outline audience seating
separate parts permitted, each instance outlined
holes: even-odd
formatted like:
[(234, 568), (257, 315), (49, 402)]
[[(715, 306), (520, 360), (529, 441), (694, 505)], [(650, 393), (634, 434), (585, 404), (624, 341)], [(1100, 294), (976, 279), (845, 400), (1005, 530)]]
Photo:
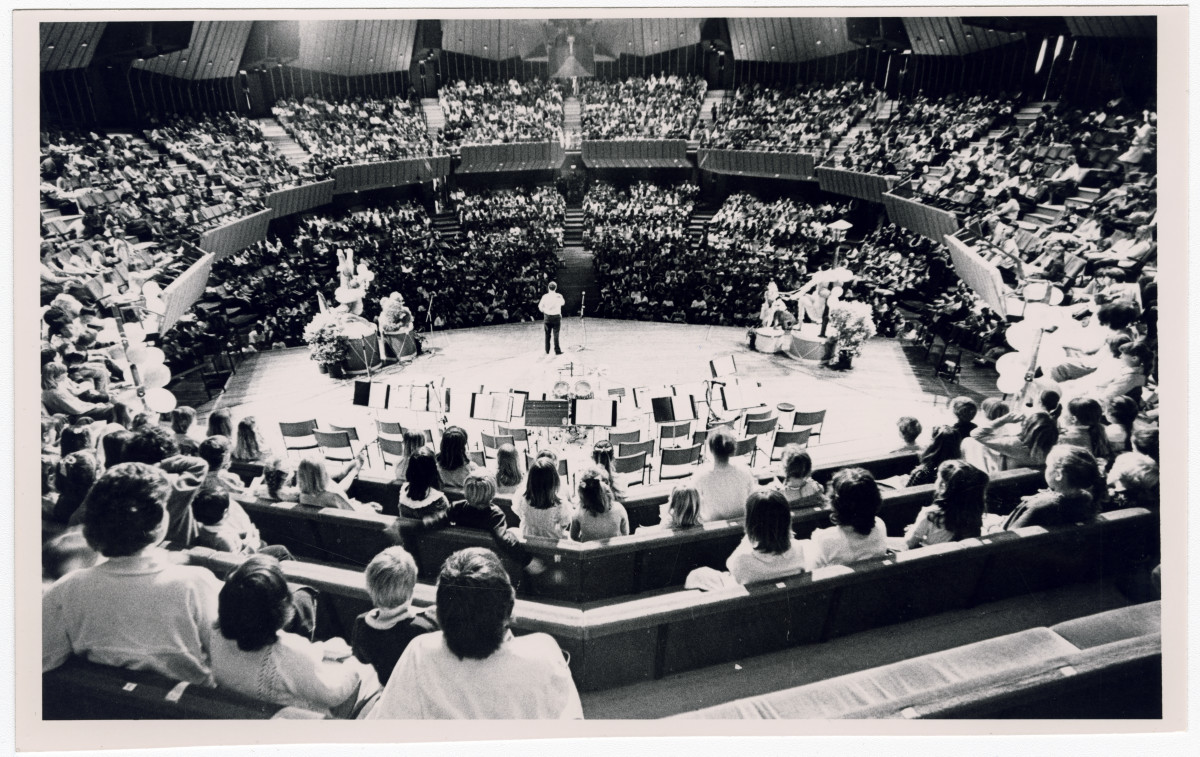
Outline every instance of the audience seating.
[[(520, 590), (526, 595), (571, 602), (588, 602), (682, 585), (689, 571), (702, 565), (720, 569), (744, 535), (741, 521), (717, 521), (683, 531), (644, 529), (629, 536), (584, 543), (538, 539), (526, 539), (527, 549), (552, 567), (545, 575), (527, 577)], [(300, 558), (360, 568), (395, 540), (391, 532), (398, 528), (418, 563), (421, 577), (432, 581), (446, 556), (466, 546), (492, 546), (491, 536), (487, 532), (456, 528), (422, 531), (416, 521), (396, 517), (395, 501), (383, 514), (312, 508), (290, 503), (246, 502), (244, 506), (267, 543), (283, 544)], [(880, 515), (892, 536), (900, 536), (933, 497), (933, 484), (883, 493)], [(1030, 470), (1015, 470), (996, 474), (991, 487), (1010, 494), (1028, 494), (1041, 486), (1041, 473)], [(798, 538), (808, 538), (815, 529), (831, 526), (828, 506), (795, 511), (792, 526)], [(666, 502), (668, 490), (643, 500), (627, 499), (627, 509), (643, 514), (653, 502), (655, 522), (661, 505)], [(1027, 579), (1016, 580), (1002, 573), (987, 577), (990, 583), (1009, 580), (1023, 588), (1038, 582)], [(992, 587), (985, 591), (989, 599), (1005, 597), (1005, 592)], [(1021, 558), (1033, 562), (1035, 556)]]
[[(571, 670), (581, 691), (596, 690), (731, 661), (956, 608), (972, 606), (992, 596), (974, 579), (1002, 570), (1014, 578), (1044, 569), (1037, 554), (1059, 553), (1067, 570), (1051, 573), (1046, 585), (1012, 581), (1015, 593), (1029, 593), (1052, 585), (1068, 585), (1094, 572), (1067, 564), (1089, 562), (1099, 550), (1105, 578), (1139, 567), (1157, 551), (1158, 518), (1146, 510), (1132, 509), (1103, 514), (1095, 523), (1050, 529), (1028, 528), (975, 540), (917, 550), (901, 559), (891, 557), (834, 567), (777, 581), (708, 592), (677, 590), (613, 602), (587, 603), (579, 609), (517, 599), (513, 622), (515, 632), (542, 631), (552, 634), (569, 653)], [(290, 580), (317, 588), (320, 606), (336, 611), (342, 625), (370, 607), (360, 569), (350, 570), (290, 561), (283, 566)], [(632, 543), (655, 540), (653, 534), (630, 536), (622, 551), (607, 555), (605, 564), (593, 563), (579, 580), (596, 582), (607, 576), (634, 575)], [(193, 561), (209, 565), (215, 559), (235, 566), (242, 557), (193, 548)], [(443, 550), (491, 542), (488, 533), (462, 533), (460, 545), (443, 544)], [(416, 607), (430, 604), (435, 588), (425, 583), (417, 586)], [(1071, 638), (1104, 641), (1100, 633), (1080, 627), (1070, 631)], [(602, 550), (605, 544), (566, 544), (574, 553)], [(551, 554), (541, 540), (530, 540), (529, 550), (538, 556)], [(551, 564), (565, 578), (575, 570), (567, 559)], [(650, 576), (653, 565), (644, 556), (640, 568)], [(357, 513), (338, 512), (348, 523)], [(937, 591), (931, 591), (928, 580), (940, 580)], [(676, 560), (658, 563), (663, 572)], [(348, 597), (352, 607), (335, 607)]]
[(221, 720), (300, 719), (322, 719), (327, 716), (317, 712), (258, 701), (227, 690), (184, 684), (151, 671), (122, 669), (73, 658), (62, 666), (42, 674), (42, 718), (46, 720), (136, 720), (214, 719)]
[(912, 718), (1161, 718), (1161, 602), (1148, 602), (1077, 619), (1049, 627), (1034, 628), (811, 684), (714, 706), (675, 717), (690, 719)]

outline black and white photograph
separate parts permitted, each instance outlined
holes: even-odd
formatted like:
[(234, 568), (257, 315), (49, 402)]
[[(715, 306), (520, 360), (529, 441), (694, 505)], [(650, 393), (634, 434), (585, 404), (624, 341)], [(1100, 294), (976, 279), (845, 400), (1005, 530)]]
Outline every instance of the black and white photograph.
[[(1185, 728), (1187, 400), (1186, 62), (1170, 77), (1164, 54), (1186, 55), (1184, 7), (924, 8), (27, 11), (14, 14), (15, 387), (18, 749), (245, 744), (213, 721), (272, 721), (253, 743), (412, 740), (425, 720), (493, 721), (486, 732), (437, 728), (438, 740), (540, 734), (545, 721), (574, 720), (574, 735), (620, 735), (620, 721), (652, 721), (668, 734), (865, 733), (837, 723), (868, 720), (878, 733), (913, 734), (964, 721), (976, 732), (1157, 733)], [(97, 720), (110, 722), (111, 744), (88, 741)]]

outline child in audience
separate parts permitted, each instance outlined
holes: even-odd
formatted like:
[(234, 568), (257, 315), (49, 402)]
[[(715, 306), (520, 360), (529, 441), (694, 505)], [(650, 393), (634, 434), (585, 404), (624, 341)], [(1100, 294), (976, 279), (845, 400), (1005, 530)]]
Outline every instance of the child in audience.
[(219, 408), (212, 411), (207, 420), (207, 426), (206, 437), (221, 436), (232, 439), (234, 435), (234, 431), (230, 411), (226, 408)]
[(1132, 436), (1132, 443), (1134, 451), (1138, 452), (1147, 456), (1157, 462), (1159, 461), (1159, 442), (1158, 425), (1151, 425), (1135, 429)]
[(953, 399), (950, 405), (951, 410), (956, 419), (953, 428), (958, 431), (960, 439), (969, 438), (976, 425), (973, 421), (979, 409), (976, 403), (966, 396), (960, 396)]
[(916, 442), (922, 432), (922, 427), (920, 423), (916, 418), (909, 416), (903, 416), (897, 420), (897, 428), (901, 437), (904, 442), (904, 446), (894, 451), (898, 452), (919, 451), (920, 449)]
[(930, 443), (919, 455), (920, 462), (910, 474), (906, 486), (911, 487), (933, 483), (936, 479), (938, 467), (944, 461), (961, 457), (961, 437), (954, 426), (937, 426), (932, 429)]
[(407, 481), (401, 488), (399, 496), (399, 510), (402, 517), (417, 519), (431, 519), (449, 508), (449, 501), (440, 488), (439, 470), (433, 453), (429, 449), (422, 448), (417, 450), (409, 461), (407, 473)]
[(231, 508), (232, 502), (228, 492), (215, 488), (204, 487), (198, 492), (192, 503), (192, 512), (200, 527), (195, 544), (216, 550), (241, 555), (259, 553), (268, 554), (280, 560), (294, 559), (289, 550), (281, 545), (263, 545), (257, 528), (251, 522), (239, 523)]
[(404, 458), (395, 464), (395, 481), (402, 482), (407, 481), (407, 471), (409, 462), (418, 450), (426, 447), (426, 438), (421, 430), (411, 429), (404, 429), (402, 436), (404, 448)]
[(318, 711), (328, 711), (335, 716), (351, 717), (358, 707), (379, 689), (378, 679), (371, 667), (352, 659), (348, 644), (339, 637), (318, 643), (284, 629), (294, 614), (292, 594), (278, 561), (267, 555), (252, 555), (232, 572), (219, 592), (218, 633), (212, 634), (212, 670), (217, 685), (259, 700)]
[(171, 429), (174, 434), (174, 439), (181, 455), (196, 455), (199, 443), (190, 434), (196, 415), (195, 409), (187, 406), (178, 406), (171, 413)]
[(300, 492), (295, 482), (296, 472), (288, 460), (279, 456), (271, 456), (264, 463), (261, 484), (252, 491), (255, 497), (268, 500), (298, 502)]
[[(980, 409), (983, 413), (986, 420), (992, 421), (1010, 413), (1011, 409), (1009, 405), (998, 397), (990, 397), (983, 400), (981, 404)], [(963, 436), (964, 440), (968, 437)]]
[(381, 684), (386, 684), (400, 656), (415, 637), (439, 629), (434, 616), (428, 612), (414, 613), (410, 607), (418, 571), (415, 560), (402, 546), (395, 546), (386, 549), (374, 557), (365, 569), (365, 583), (375, 608), (356, 617), (350, 646), (356, 659), (374, 667)]
[(798, 445), (792, 444), (785, 447), (781, 459), (783, 470), (783, 476), (772, 484), (772, 488), (782, 492), (791, 508), (802, 508), (822, 506), (826, 501), (822, 488), (810, 477), (812, 472), (812, 463), (810, 455)]
[(654, 528), (684, 529), (693, 527), (701, 523), (700, 512), (700, 496), (695, 487), (685, 483), (676, 485), (672, 490), (667, 502), (660, 507), (660, 524)]
[(726, 565), (732, 576), (740, 585), (802, 573), (806, 570), (805, 547), (795, 539), (792, 530), (791, 510), (783, 493), (773, 488), (754, 491), (748, 498), (745, 506), (744, 537), (727, 560)]
[(1027, 497), (1015, 508), (1003, 525), (1006, 531), (1028, 526), (1050, 527), (1091, 521), (1098, 511), (1096, 492), (1105, 482), (1095, 458), (1088, 450), (1078, 446), (1061, 444), (1052, 449), (1046, 461), (1045, 480), (1049, 488)]
[(94, 454), (88, 451), (79, 451), (68, 455), (61, 460), (57, 467), (55, 482), (58, 495), (51, 518), (58, 523), (74, 525), (82, 523), (83, 513), (79, 511), (90, 490), (101, 474), (102, 470)]
[(1151, 458), (1138, 452), (1128, 452), (1118, 456), (1108, 472), (1107, 479), (1109, 498), (1107, 509), (1113, 510), (1131, 507), (1141, 507), (1154, 511), (1158, 511), (1160, 501), (1159, 468), (1157, 463)]
[(423, 519), (422, 527), (437, 528), (454, 526), (490, 532), (496, 547), (502, 555), (530, 569), (535, 574), (541, 571), (541, 563), (534, 564), (532, 557), (523, 546), (516, 532), (508, 530), (505, 513), (493, 502), (496, 490), (495, 482), (490, 473), (481, 470), (470, 475), (464, 483), (464, 500), (451, 504), (448, 508)]
[(296, 477), (299, 490), (298, 500), (300, 504), (313, 507), (371, 512), (379, 506), (358, 502), (348, 496), (348, 489), (355, 479), (364, 451), (351, 464), (351, 470), (339, 481), (331, 478), (323, 458), (311, 453), (302, 458), (297, 468)]
[(582, 542), (606, 539), (629, 534), (629, 524), (627, 512), (621, 503), (614, 501), (612, 493), (605, 482), (604, 471), (595, 467), (590, 467), (580, 475), (578, 485), (578, 496), (579, 508), (570, 523), (570, 535), (573, 540)]
[(1105, 428), (1106, 436), (1113, 454), (1117, 455), (1132, 450), (1133, 425), (1139, 413), (1137, 403), (1131, 398), (1125, 395), (1119, 395), (1108, 400), (1105, 409), (1105, 415), (1109, 423)]
[(846, 468), (836, 472), (831, 480), (828, 494), (833, 511), (831, 518), (833, 527), (815, 530), (804, 549), (810, 571), (829, 565), (843, 565), (884, 555), (888, 552), (885, 524), (876, 516), (881, 503), (880, 493), (873, 476), (863, 468)]
[(229, 468), (232, 462), (232, 444), (230, 438), (223, 436), (210, 436), (199, 444), (196, 454), (208, 464), (209, 470), (204, 483), (206, 487), (217, 488), (234, 495), (242, 495), (245, 491), (245, 485), (239, 477), (229, 472)]
[(466, 477), (477, 469), (477, 465), (469, 459), (467, 452), (468, 437), (465, 430), (457, 426), (450, 426), (443, 432), (439, 451), (436, 457), (437, 469), (443, 489), (447, 491), (460, 492), (465, 482)]
[(232, 459), (242, 463), (258, 463), (271, 456), (271, 452), (259, 428), (255, 416), (247, 416), (238, 423), (236, 435), (236, 445), (232, 453)]
[(1061, 395), (1057, 390), (1051, 389), (1046, 389), (1041, 392), (1038, 399), (1038, 406), (1041, 411), (1049, 415), (1053, 420), (1058, 421), (1061, 415), (1062, 407), (1060, 403)]
[(529, 469), (525, 484), (525, 490), (513, 506), (521, 522), (521, 529), (525, 538), (561, 539), (572, 520), (567, 506), (559, 497), (560, 480), (557, 463), (548, 457), (538, 457)]
[(514, 445), (506, 443), (497, 448), (497, 470), (496, 479), (498, 495), (505, 496), (515, 494), (523, 478), (519, 467), (518, 454)]
[(592, 462), (605, 474), (605, 481), (616, 500), (624, 501), (624, 492), (617, 486), (613, 464), (615, 456), (615, 451), (610, 441), (606, 439), (601, 439), (594, 443), (592, 454)]
[(948, 460), (940, 464), (937, 475), (937, 483), (932, 504), (922, 509), (913, 524), (906, 529), (906, 545), (908, 549), (915, 549), (923, 546), (978, 537), (981, 532), (986, 499), (986, 488), (989, 480), (987, 474), (962, 460)]
[(1066, 423), (1062, 427), (1058, 442), (1062, 444), (1078, 446), (1088, 450), (1098, 461), (1102, 469), (1107, 467), (1107, 461), (1113, 460), (1113, 453), (1103, 423), (1103, 409), (1097, 400), (1090, 398), (1074, 398), (1067, 403)]

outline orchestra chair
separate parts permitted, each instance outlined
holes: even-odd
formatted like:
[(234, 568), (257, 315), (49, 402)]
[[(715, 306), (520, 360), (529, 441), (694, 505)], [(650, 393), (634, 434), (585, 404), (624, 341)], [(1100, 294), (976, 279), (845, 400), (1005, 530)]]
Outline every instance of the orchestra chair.
[(385, 470), (389, 464), (394, 466), (404, 459), (404, 444), (402, 440), (393, 439), (382, 435), (378, 440), (381, 457)]
[(778, 430), (775, 435), (771, 450), (771, 454), (769, 458), (769, 463), (782, 459), (782, 450), (789, 445), (794, 444), (803, 447), (807, 447), (808, 441), (811, 433), (809, 429), (802, 429), (790, 431)]
[(957, 384), (961, 370), (961, 364), (963, 353), (962, 349), (958, 349), (953, 355), (945, 356), (943, 360), (936, 369), (936, 374), (940, 377)]
[(810, 431), (810, 441), (812, 437), (820, 437), (822, 433), (826, 410), (821, 410), (817, 411), (798, 411), (793, 415), (792, 430), (798, 430), (803, 427)]
[(358, 451), (367, 450), (368, 465), (370, 461), (370, 455), (369, 448), (376, 442), (373, 440), (367, 443), (362, 443), (356, 427), (352, 426), (342, 426), (330, 424), (331, 431), (336, 432), (345, 432), (349, 437), (352, 444), (358, 442), (359, 446)]
[(397, 440), (401, 440), (405, 429), (401, 423), (388, 421), (376, 420), (377, 432), (378, 438), (388, 437)]
[(735, 440), (735, 447), (734, 452), (730, 458), (732, 460), (744, 457), (750, 458), (746, 461), (748, 467), (753, 467), (758, 449), (758, 436), (752, 436), (743, 439)]
[(285, 453), (315, 449), (319, 446), (314, 434), (318, 423), (314, 419), (298, 422), (280, 422), (279, 424), (284, 443)]
[[(569, 476), (567, 460), (564, 458), (560, 458), (558, 462), (558, 472), (563, 482), (567, 481)], [(526, 453), (525, 458), (526, 470), (528, 471), (536, 459), (536, 457)]]
[[(689, 447), (683, 447), (663, 448), (660, 453), (659, 481), (690, 477), (699, 464), (701, 445), (697, 444)], [(675, 469), (668, 472), (668, 468)]]
[(648, 440), (643, 442), (636, 442), (620, 443), (617, 447), (617, 455), (623, 457), (633, 455), (640, 453), (646, 453), (648, 458), (652, 458), (654, 454), (655, 440)]
[(484, 450), (468, 450), (468, 458), (478, 466), (482, 468), (486, 467), (486, 456)]
[(769, 417), (761, 419), (747, 419), (745, 427), (745, 437), (753, 440), (757, 443), (760, 437), (770, 434), (776, 430), (778, 423), (778, 418), (771, 414)]
[(502, 426), (497, 426), (498, 436), (505, 437), (512, 437), (514, 446), (518, 443), (523, 443), (526, 452), (530, 450), (529, 439), (529, 433), (527, 428), (513, 428)]
[[(659, 436), (660, 446), (665, 447), (665, 442), (669, 440), (676, 440), (681, 438), (686, 440), (690, 438), (691, 434), (691, 421), (685, 421), (681, 422), (660, 424), (659, 431)], [(676, 444), (672, 446), (678, 446), (678, 442)]]
[(610, 432), (608, 436), (608, 440), (614, 447), (618, 447), (622, 444), (641, 442), (641, 430), (626, 432)]
[(764, 409), (766, 410), (747, 412), (745, 415), (745, 421), (748, 423), (752, 421), (762, 421), (772, 418), (775, 414), (775, 410), (771, 409)]
[(499, 447), (505, 444), (513, 444), (515, 447), (515, 437), (508, 435), (492, 435), (485, 432), (481, 432), (484, 459), (488, 457), (489, 450), (494, 458), (498, 452)]
[(326, 460), (347, 462), (354, 459), (356, 454), (352, 445), (350, 435), (344, 431), (330, 431), (314, 430), (313, 433), (318, 445)]
[(649, 466), (647, 453), (643, 451), (632, 455), (615, 457), (613, 461), (614, 474), (638, 474), (637, 479), (622, 478), (619, 483), (628, 486), (646, 483), (646, 477)]

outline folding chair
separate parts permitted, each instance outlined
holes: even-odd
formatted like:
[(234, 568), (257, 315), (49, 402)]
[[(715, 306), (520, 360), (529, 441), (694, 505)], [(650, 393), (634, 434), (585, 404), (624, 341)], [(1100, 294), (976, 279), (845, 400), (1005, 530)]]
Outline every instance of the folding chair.
[(638, 473), (638, 480), (624, 480), (620, 482), (628, 485), (645, 484), (646, 480), (646, 472), (649, 467), (647, 453), (641, 452), (632, 455), (615, 457), (613, 461), (614, 474), (627, 474)]
[(752, 436), (735, 441), (735, 447), (734, 452), (730, 459), (734, 459), (742, 457), (749, 456), (747, 465), (753, 468), (758, 448), (758, 436)]
[[(683, 478), (690, 476), (699, 462), (701, 445), (694, 445), (689, 447), (675, 448), (665, 448), (661, 450), (660, 458), (659, 481)], [(677, 469), (667, 475), (667, 468)]]
[(761, 421), (769, 419), (775, 414), (775, 410), (771, 409), (767, 409), (761, 411), (747, 412), (745, 416), (745, 420), (747, 424), (753, 421)]
[(639, 430), (628, 432), (610, 432), (608, 438), (611, 444), (615, 446), (628, 443), (635, 443), (640, 442), (641, 431)]
[(381, 456), (385, 469), (389, 465), (396, 465), (404, 459), (404, 444), (402, 440), (398, 440), (383, 436), (379, 436), (378, 440)]
[(517, 442), (525, 444), (525, 450), (529, 451), (529, 440), (528, 435), (529, 433), (527, 428), (512, 428), (501, 426), (497, 426), (498, 436), (504, 437), (505, 436), (512, 437), (514, 446)]
[(802, 427), (807, 428), (810, 432), (810, 439), (813, 437), (820, 437), (823, 429), (823, 425), (825, 418), (826, 410), (820, 410), (818, 411), (797, 411), (793, 417), (792, 430), (797, 430)]
[(279, 426), (284, 442), (285, 453), (303, 450), (317, 449), (319, 445), (314, 435), (317, 425), (316, 419), (299, 422), (280, 422)]
[(654, 452), (655, 440), (648, 440), (644, 442), (638, 442), (620, 443), (617, 447), (617, 456), (624, 457), (641, 453), (647, 454), (648, 458), (652, 458)]
[(368, 450), (368, 462), (369, 460), (369, 445), (374, 444), (374, 440), (368, 443), (361, 443), (357, 428), (352, 426), (349, 427), (330, 424), (331, 431), (336, 432), (345, 432), (348, 436), (351, 443), (359, 442), (359, 451)]
[(313, 434), (321, 451), (327, 460), (342, 461), (354, 460), (355, 454), (349, 434), (344, 431), (338, 431), (328, 432), (314, 429)]
[(512, 436), (492, 435), (485, 432), (481, 432), (483, 450), (483, 454), (487, 457), (489, 449), (494, 455), (503, 444), (513, 444), (515, 447), (515, 437)]
[(480, 467), (486, 467), (486, 458), (484, 450), (468, 450), (468, 458), (473, 462)]
[[(568, 477), (568, 466), (565, 458), (558, 461), (558, 471), (561, 479), (565, 481)], [(536, 459), (537, 458), (526, 453), (525, 456), (526, 470), (528, 471), (532, 466)]]
[[(803, 429), (799, 430), (787, 431), (778, 430), (775, 435), (771, 450), (771, 454), (769, 458), (769, 462), (773, 462), (782, 458), (782, 450), (789, 445), (794, 444), (803, 447), (807, 447), (808, 441), (811, 433), (809, 429)], [(776, 451), (780, 451), (777, 457)]]
[(665, 441), (682, 438), (687, 440), (691, 434), (691, 421), (684, 421), (684, 422), (660, 424), (659, 433), (660, 446), (665, 446)]
[(401, 423), (378, 420), (376, 422), (378, 438), (390, 438), (394, 440), (402, 440), (405, 430)]

